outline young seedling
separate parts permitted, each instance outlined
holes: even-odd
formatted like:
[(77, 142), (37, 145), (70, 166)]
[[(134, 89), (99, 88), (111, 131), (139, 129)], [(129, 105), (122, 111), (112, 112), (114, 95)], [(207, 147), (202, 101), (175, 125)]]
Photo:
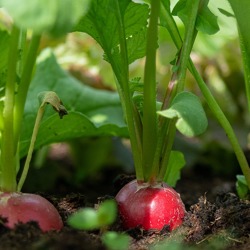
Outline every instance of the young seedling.
[(118, 250), (116, 249), (123, 250), (128, 250), (129, 248), (129, 243), (130, 239), (128, 235), (120, 233), (118, 233), (114, 231), (109, 231), (102, 235), (102, 241), (105, 246), (106, 246), (108, 250)]
[(120, 234), (116, 232), (111, 231), (107, 231), (108, 226), (109, 226), (115, 222), (117, 215), (117, 206), (115, 200), (107, 200), (102, 202), (97, 209), (91, 208), (84, 208), (79, 210), (68, 218), (68, 223), (71, 227), (82, 230), (100, 230), (102, 236), (102, 240), (104, 244), (110, 250), (116, 250), (118, 249), (123, 250), (127, 250), (129, 245), (129, 236), (125, 234)]
[(117, 214), (117, 208), (116, 203), (112, 200), (107, 200), (102, 203), (101, 203), (97, 209), (91, 208), (84, 208), (79, 210), (73, 214), (68, 218), (68, 224), (73, 227), (77, 229), (84, 230), (93, 230), (100, 229), (105, 232), (107, 226), (111, 225), (115, 221)]

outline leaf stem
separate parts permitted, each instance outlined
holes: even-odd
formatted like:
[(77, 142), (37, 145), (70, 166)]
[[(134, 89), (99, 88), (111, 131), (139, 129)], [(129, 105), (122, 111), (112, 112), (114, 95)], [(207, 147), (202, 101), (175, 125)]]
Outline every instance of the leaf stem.
[(140, 122), (139, 115), (133, 103), (131, 96), (129, 82), (128, 58), (127, 55), (127, 46), (125, 32), (124, 22), (122, 16), (120, 12), (119, 1), (115, 0), (116, 8), (117, 18), (120, 25), (118, 25), (121, 59), (122, 57), (122, 69), (118, 67), (117, 63), (112, 59), (112, 55), (108, 55), (114, 72), (118, 81), (118, 91), (123, 103), (128, 127), (130, 136), (131, 146), (133, 154), (135, 167), (136, 171), (136, 177), (138, 181), (143, 181), (144, 179), (143, 171), (142, 166), (142, 156), (141, 133), (141, 126)]
[(26, 45), (27, 39), (26, 41), (27, 31), (25, 30), (20, 30), (19, 43), (18, 50), (19, 48), (19, 59), (17, 63), (17, 73), (19, 78), (21, 79), (21, 77), (23, 70), (24, 64), (26, 53)]
[(232, 127), (230, 123), (221, 109), (203, 80), (190, 59), (190, 70), (193, 75), (194, 76), (203, 95), (210, 108), (222, 127), (226, 133), (227, 136), (231, 144), (238, 161), (240, 165), (242, 171), (246, 179), (249, 190), (250, 190), (250, 169), (244, 153), (240, 145)]
[(158, 172), (158, 170), (153, 166), (154, 158), (155, 151), (157, 142), (157, 125), (156, 102), (156, 53), (158, 38), (158, 20), (160, 9), (160, 0), (151, 0), (151, 11), (147, 35), (146, 56), (146, 60), (144, 69), (144, 73), (143, 112), (143, 150), (142, 161), (145, 181), (154, 181)]
[(14, 26), (11, 33), (9, 52), (8, 65), (7, 80), (5, 88), (5, 94), (3, 116), (3, 127), (1, 149), (1, 165), (2, 177), (1, 190), (11, 192), (16, 190), (16, 166), (14, 144), (13, 145), (14, 139), (13, 141), (14, 136), (13, 131), (13, 116), (15, 97), (16, 72), (18, 48), (19, 33), (20, 33), (18, 28)]
[(23, 113), (28, 90), (31, 80), (34, 66), (36, 61), (37, 53), (39, 47), (41, 35), (33, 35), (31, 40), (26, 59), (25, 63), (21, 77), (21, 80), (18, 88), (18, 92), (16, 96), (14, 114), (14, 139), (15, 151), (16, 151), (18, 146), (18, 142), (20, 135), (22, 123)]
[(244, 69), (245, 85), (246, 94), (248, 103), (248, 110), (250, 113), (250, 62), (249, 53), (247, 53), (247, 49), (245, 45), (244, 40), (242, 37), (241, 32), (240, 34), (240, 30), (238, 27), (238, 31), (240, 42), (240, 44), (242, 56)]
[(39, 129), (41, 121), (43, 117), (45, 110), (46, 105), (49, 104), (53, 107), (55, 111), (59, 114), (60, 118), (67, 114), (67, 111), (63, 105), (61, 101), (55, 92), (51, 91), (45, 91), (47, 92), (43, 92), (38, 96), (41, 104), (38, 110), (37, 115), (35, 122), (28, 152), (24, 166), (17, 188), (18, 192), (20, 192), (25, 181), (27, 176), (33, 151), (34, 149), (35, 143)]
[[(185, 32), (184, 39), (177, 62), (177, 71), (173, 73), (171, 85), (171, 90), (168, 89), (162, 107), (165, 107), (170, 104), (175, 95), (180, 92), (184, 90), (185, 83), (186, 73), (188, 66), (190, 55), (193, 45), (195, 39), (196, 33), (195, 25), (197, 16), (199, 9), (200, 0), (195, 0), (193, 1), (189, 1), (186, 3), (190, 5), (191, 10), (189, 14), (188, 22), (185, 25)], [(176, 131), (175, 124), (174, 126), (173, 121), (169, 121), (164, 118), (162, 129), (162, 133), (166, 135), (166, 139), (162, 142), (168, 145), (162, 146), (163, 149), (162, 154), (162, 158), (160, 166), (160, 173), (157, 180), (161, 181), (164, 177), (168, 167), (168, 163), (173, 144)]]
[(32, 155), (34, 148), (35, 143), (38, 132), (42, 118), (44, 114), (45, 108), (45, 106), (40, 106), (38, 111), (32, 135), (30, 144), (27, 155), (22, 173), (19, 181), (17, 187), (17, 191), (20, 192), (26, 179), (28, 172)]
[(189, 60), (191, 51), (194, 43), (194, 38), (196, 35), (196, 30), (195, 25), (199, 8), (199, 6), (200, 0), (189, 0), (188, 3), (191, 9), (187, 24), (185, 26), (186, 31), (185, 34), (183, 43), (180, 55), (179, 66), (177, 70), (177, 93), (178, 93), (184, 90), (186, 75)]
[(166, 132), (167, 136), (167, 143), (163, 144), (164, 148), (162, 150), (162, 158), (160, 164), (160, 169), (159, 174), (157, 178), (158, 182), (159, 182), (163, 181), (164, 177), (169, 175), (170, 170), (168, 164), (170, 157), (170, 155), (174, 141), (176, 132), (176, 128), (175, 123), (176, 123), (176, 119), (169, 120), (167, 124), (166, 122), (165, 124), (167, 128)]

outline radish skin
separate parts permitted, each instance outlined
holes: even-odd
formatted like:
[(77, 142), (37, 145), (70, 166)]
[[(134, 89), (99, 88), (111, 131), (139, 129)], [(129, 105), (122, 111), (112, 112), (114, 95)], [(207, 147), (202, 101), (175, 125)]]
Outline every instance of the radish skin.
[(163, 227), (168, 225), (170, 230), (171, 231), (175, 229), (182, 224), (185, 213), (185, 207), (181, 200), (180, 196), (175, 190), (164, 183), (158, 184), (154, 186), (144, 185), (138, 185), (137, 180), (132, 180), (134, 181), (130, 182), (123, 187), (116, 196), (116, 200), (118, 204), (119, 211), (122, 222), (125, 229), (130, 229), (139, 226), (146, 230), (155, 229), (161, 230)]
[(26, 223), (30, 221), (36, 221), (43, 232), (53, 230), (59, 230), (63, 227), (63, 223), (61, 218), (58, 212), (54, 206), (47, 200), (39, 195), (25, 193), (16, 192), (12, 193), (0, 193), (0, 217), (8, 219), (4, 225), (10, 228), (14, 228), (16, 224), (20, 223)]

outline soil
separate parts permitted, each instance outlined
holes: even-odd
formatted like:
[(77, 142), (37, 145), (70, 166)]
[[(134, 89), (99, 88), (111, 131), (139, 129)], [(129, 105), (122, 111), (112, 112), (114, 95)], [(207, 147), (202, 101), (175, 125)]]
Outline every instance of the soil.
[[(180, 194), (186, 207), (187, 212), (182, 226), (170, 233), (167, 226), (161, 231), (144, 231), (139, 228), (126, 231), (130, 238), (130, 250), (148, 250), (175, 249), (179, 250), (184, 249), (204, 249), (243, 250), (250, 249), (250, 202), (247, 200), (240, 200), (237, 196), (235, 190), (235, 184), (233, 179), (220, 177), (215, 178), (203, 171), (193, 169), (184, 172), (181, 181), (178, 182), (176, 189)], [(95, 205), (108, 198), (112, 198), (124, 184), (135, 177), (122, 175), (116, 177), (118, 172), (105, 168), (98, 180), (89, 179), (80, 187), (65, 187), (67, 183), (57, 180), (57, 194), (45, 193), (40, 194), (51, 201), (57, 208), (63, 219), (65, 226), (60, 232), (54, 232), (42, 233), (38, 226), (34, 221), (27, 224), (18, 224), (14, 230), (7, 229), (1, 222), (0, 227), (0, 250), (63, 250), (70, 249), (103, 250), (108, 249), (102, 244), (101, 237), (101, 231), (91, 231), (91, 232), (76, 230), (69, 227), (66, 222), (68, 216), (83, 207), (90, 206), (94, 207)], [(118, 218), (115, 224), (110, 227), (109, 230), (124, 232)]]

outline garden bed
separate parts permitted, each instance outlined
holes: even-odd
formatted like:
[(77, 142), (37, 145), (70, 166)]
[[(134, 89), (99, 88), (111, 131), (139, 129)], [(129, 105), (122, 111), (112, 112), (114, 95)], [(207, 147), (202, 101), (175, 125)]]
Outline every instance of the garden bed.
[[(131, 236), (130, 250), (155, 249), (165, 249), (170, 243), (173, 249), (228, 249), (232, 250), (237, 249), (249, 249), (250, 245), (250, 202), (239, 200), (235, 192), (234, 180), (219, 178), (213, 178), (208, 175), (195, 172), (192, 170), (186, 172), (176, 188), (181, 194), (182, 199), (186, 206), (187, 212), (183, 226), (169, 234), (167, 227), (160, 231), (152, 231), (146, 232), (138, 228), (126, 232)], [(62, 250), (67, 249), (106, 249), (101, 242), (101, 236), (100, 231), (91, 231), (93, 232), (80, 231), (70, 228), (66, 223), (66, 218), (78, 209), (82, 207), (91, 206), (93, 207), (103, 200), (111, 197), (115, 195), (119, 188), (132, 178), (131, 176), (118, 178), (115, 183), (109, 180), (115, 179), (116, 171), (110, 171), (106, 169), (99, 181), (90, 180), (83, 185), (78, 191), (74, 188), (70, 187), (67, 188), (64, 184), (57, 183), (58, 189), (61, 194), (54, 195), (42, 194), (48, 199), (57, 207), (65, 223), (65, 227), (59, 232), (42, 233), (35, 223), (17, 226), (15, 230), (10, 230), (1, 225), (0, 228), (0, 249), (8, 250), (21, 249), (58, 249)], [(119, 232), (123, 231), (118, 220), (109, 230), (114, 230)], [(71, 188), (75, 193), (63, 194), (66, 187), (70, 193)], [(154, 248), (157, 243), (159, 244), (157, 248)]]

